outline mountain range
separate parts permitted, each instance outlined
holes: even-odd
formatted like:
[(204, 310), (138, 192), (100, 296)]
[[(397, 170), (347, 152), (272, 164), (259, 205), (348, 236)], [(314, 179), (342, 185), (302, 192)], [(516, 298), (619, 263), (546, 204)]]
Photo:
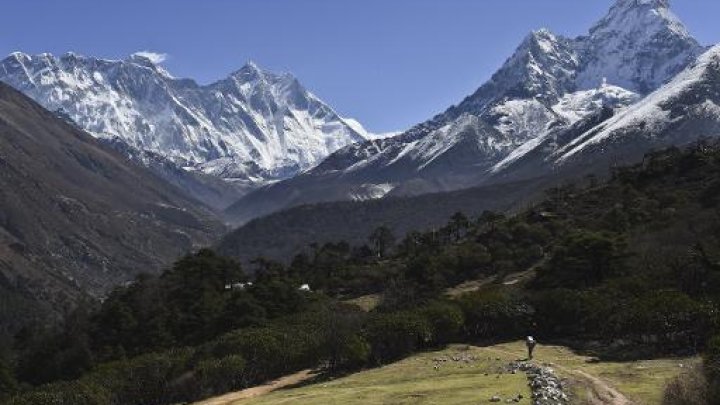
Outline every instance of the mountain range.
[(47, 314), (61, 315), (84, 298), (101, 298), (113, 287), (129, 281), (143, 273), (156, 273), (179, 256), (214, 242), (226, 230), (213, 213), (145, 168), (132, 162), (86, 133), (67, 123), (11, 87), (0, 83), (0, 303), (0, 335), (20, 325), (47, 320)]
[[(693, 140), (691, 135), (674, 136), (672, 124), (660, 138), (653, 127), (637, 128), (643, 117), (627, 118), (629, 114), (641, 114), (637, 107), (682, 90), (670, 82), (681, 73), (697, 79), (714, 51), (699, 44), (671, 11), (668, 0), (617, 0), (608, 13), (581, 36), (569, 39), (544, 28), (530, 33), (490, 80), (458, 104), (403, 133), (378, 136), (368, 133), (357, 120), (344, 118), (303, 87), (293, 75), (270, 73), (251, 62), (225, 79), (206, 85), (175, 77), (142, 52), (123, 60), (106, 60), (69, 53), (59, 57), (46, 54), (32, 56), (17, 52), (0, 62), (0, 79), (153, 171), (200, 202), (224, 213), (227, 221), (235, 225), (292, 206), (327, 201), (364, 200), (447, 191), (568, 172), (601, 170), (618, 162), (635, 158), (648, 148)], [(594, 137), (592, 151), (614, 150), (610, 153), (582, 152), (590, 143), (579, 141), (617, 115), (627, 117), (616, 125), (632, 125), (623, 132), (634, 132), (617, 145), (618, 136)], [(579, 157), (570, 160), (568, 153), (592, 160), (595, 164), (578, 166)], [(712, 122), (712, 105), (698, 106)]]
[[(225, 180), (227, 190), (218, 191), (229, 195), (229, 199), (207, 194), (207, 178), (196, 176), (183, 180), (171, 175), (173, 171), (162, 170), (158, 173), (182, 187), (190, 180), (187, 191), (196, 198), (218, 208), (257, 186), (288, 178), (315, 165), (331, 153), (349, 144), (373, 137), (357, 121), (340, 117), (335, 111), (306, 89), (291, 74), (276, 74), (263, 70), (251, 62), (224, 79), (207, 85), (199, 85), (193, 80), (176, 78), (143, 53), (137, 53), (124, 60), (107, 60), (70, 53), (57, 57), (50, 54), (29, 55), (17, 51), (0, 62), (0, 80), (23, 92), (48, 109), (68, 118), (84, 130), (126, 151), (129, 156), (151, 167), (172, 165), (187, 172), (205, 174)], [(208, 186), (214, 190), (222, 184)]]
[[(592, 157), (594, 170), (606, 169), (619, 160), (636, 158), (649, 148), (692, 141), (700, 135), (714, 135), (714, 99), (699, 98), (682, 116), (683, 105), (672, 105), (674, 100), (685, 103), (698, 87), (715, 86), (713, 73), (716, 50), (700, 45), (671, 11), (667, 0), (618, 0), (606, 16), (590, 28), (588, 34), (574, 38), (566, 38), (544, 29), (530, 33), (491, 79), (457, 105), (395, 137), (352, 144), (335, 152), (316, 167), (288, 180), (263, 187), (245, 196), (226, 211), (232, 221), (239, 224), (274, 211), (296, 205), (337, 200), (360, 200), (446, 191), (532, 177), (557, 176), (559, 172), (574, 174), (581, 169), (590, 169), (582, 163)], [(680, 125), (678, 119), (695, 123), (700, 116), (707, 119), (697, 133), (688, 133), (691, 127)], [(657, 117), (648, 117), (650, 104), (673, 116), (669, 122)], [(627, 134), (619, 145), (619, 135), (608, 136), (608, 131)], [(608, 151), (613, 144), (613, 153), (596, 153)]]
[(63, 302), (62, 296), (100, 295), (111, 285), (124, 282), (143, 269), (154, 271), (172, 257), (203, 244), (215, 243), (225, 231), (213, 214), (224, 210), (224, 221), (241, 226), (216, 245), (225, 253), (247, 260), (260, 255), (284, 259), (313, 242), (345, 239), (360, 243), (378, 224), (389, 224), (399, 233), (440, 224), (454, 211), (508, 210), (526, 204), (543, 189), (587, 173), (602, 174), (615, 165), (635, 162), (650, 150), (716, 136), (720, 133), (720, 48), (700, 45), (671, 11), (667, 0), (617, 0), (606, 16), (591, 27), (587, 34), (570, 39), (543, 29), (530, 33), (490, 80), (458, 104), (400, 134), (371, 135), (355, 120), (341, 117), (288, 74), (273, 74), (250, 63), (221, 81), (206, 85), (175, 77), (142, 53), (118, 61), (68, 54), (60, 56), (15, 53), (0, 62), (0, 79), (36, 101), (37, 105), (6, 86), (0, 87), (5, 109), (0, 110), (7, 134), (0, 141), (7, 155), (0, 155), (0, 163), (8, 166), (0, 215), (0, 267), (4, 273), (3, 288), (13, 292), (14, 302), (37, 301), (46, 293), (51, 303)]

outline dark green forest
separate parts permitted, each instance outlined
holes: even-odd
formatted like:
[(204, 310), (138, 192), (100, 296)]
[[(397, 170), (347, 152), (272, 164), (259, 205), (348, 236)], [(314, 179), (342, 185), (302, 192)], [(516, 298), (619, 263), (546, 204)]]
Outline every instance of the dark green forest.
[[(330, 376), (387, 363), (418, 351), (440, 347), (451, 342), (487, 343), (520, 338), (530, 333), (545, 342), (560, 341), (604, 358), (625, 359), (671, 354), (704, 354), (708, 391), (720, 384), (720, 145), (702, 142), (683, 150), (676, 148), (650, 153), (636, 166), (615, 168), (606, 181), (591, 177), (548, 190), (541, 202), (513, 216), (486, 211), (476, 216), (455, 213), (442, 228), (396, 236), (382, 223), (359, 245), (341, 241), (313, 245), (286, 265), (260, 257), (244, 267), (207, 249), (188, 255), (160, 276), (140, 276), (134, 283), (118, 288), (100, 303), (83, 304), (59, 326), (28, 326), (0, 354), (0, 397), (8, 404), (170, 404), (191, 401), (257, 384), (305, 368), (320, 368)], [(449, 296), (447, 290), (468, 280), (493, 280), (477, 290)], [(347, 300), (371, 294), (381, 296), (377, 307), (367, 312)], [(521, 283), (505, 285), (505, 276), (525, 272)], [(589, 341), (602, 342), (589, 348)]]

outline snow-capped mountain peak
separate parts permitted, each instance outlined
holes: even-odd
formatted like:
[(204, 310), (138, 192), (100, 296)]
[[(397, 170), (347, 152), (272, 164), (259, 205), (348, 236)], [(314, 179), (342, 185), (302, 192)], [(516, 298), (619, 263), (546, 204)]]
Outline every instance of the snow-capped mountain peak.
[(257, 80), (264, 80), (269, 73), (260, 68), (256, 62), (249, 60), (238, 70), (229, 76), (235, 79), (244, 82), (249, 82)]
[(582, 90), (597, 87), (599, 78), (606, 78), (610, 83), (638, 93), (647, 94), (665, 83), (698, 56), (703, 49), (669, 8), (669, 2), (665, 0), (618, 0), (606, 16), (591, 28), (587, 37), (579, 38), (578, 42), (584, 61), (584, 67), (578, 76), (577, 83)]
[(164, 55), (147, 52), (138, 52), (122, 60), (107, 60), (69, 53), (59, 57), (48, 54), (32, 56), (17, 51), (0, 62), (0, 79), (22, 91), (52, 111), (60, 110), (84, 129), (100, 138), (119, 138), (136, 149), (155, 153), (172, 161), (181, 167), (192, 168), (240, 181), (255, 183), (286, 178), (314, 166), (332, 152), (351, 143), (364, 140), (363, 136), (346, 123), (336, 112), (307, 90), (292, 75), (271, 73), (250, 62), (226, 78), (203, 87), (188, 79), (176, 79), (161, 66)]
[(617, 0), (611, 8), (609, 13), (603, 20), (608, 20), (621, 14), (627, 13), (629, 11), (635, 11), (639, 10), (644, 12), (647, 11), (657, 11), (662, 10), (669, 11), (670, 7), (670, 0)]
[(601, 20), (591, 28), (588, 35), (572, 39), (557, 35), (547, 29), (539, 29), (528, 34), (508, 59), (489, 81), (456, 106), (398, 136), (382, 142), (368, 142), (362, 145), (352, 145), (340, 151), (318, 170), (331, 172), (377, 166), (391, 164), (395, 166), (404, 159), (416, 155), (411, 148), (419, 148), (423, 138), (436, 139), (440, 136), (447, 145), (461, 144), (454, 139), (462, 135), (452, 128), (466, 128), (454, 124), (471, 116), (479, 117), (496, 131), (483, 128), (481, 155), (476, 157), (478, 165), (492, 167), (516, 148), (558, 126), (568, 126), (604, 108), (617, 109), (627, 106), (663, 84), (684, 68), (701, 53), (702, 47), (687, 33), (682, 24), (669, 10), (667, 0), (619, 0)]
[[(128, 57), (128, 60), (141, 64), (153, 67), (155, 66), (155, 63), (152, 58), (142, 53), (138, 52), (133, 54)], [(72, 52), (67, 55), (74, 56)]]
[[(607, 14), (589, 29), (588, 35), (568, 39), (543, 28), (529, 33), (491, 79), (457, 105), (395, 137), (350, 145), (334, 153), (314, 169), (299, 177), (253, 193), (228, 211), (248, 218), (248, 213), (263, 214), (277, 207), (332, 198), (354, 198), (357, 189), (367, 190), (370, 185), (392, 185), (391, 196), (466, 187), (505, 178), (542, 175), (555, 153), (569, 145), (577, 137), (598, 126), (615, 115), (619, 116), (632, 105), (666, 84), (693, 62), (704, 50), (671, 11), (667, 0), (617, 0)], [(508, 171), (521, 166), (527, 171), (506, 177)], [(274, 205), (268, 208), (267, 201), (274, 199)]]
[(542, 48), (544, 52), (549, 53), (557, 53), (557, 45), (561, 38), (548, 29), (546, 28), (541, 28), (533, 31), (525, 38), (524, 43), (533, 43)]
[(601, 37), (610, 32), (617, 34), (636, 34), (639, 27), (646, 30), (646, 36), (652, 36), (661, 31), (668, 31), (682, 38), (689, 39), (691, 36), (685, 26), (674, 13), (670, 10), (669, 1), (665, 0), (618, 0), (606, 16), (593, 26), (590, 30), (590, 37)]

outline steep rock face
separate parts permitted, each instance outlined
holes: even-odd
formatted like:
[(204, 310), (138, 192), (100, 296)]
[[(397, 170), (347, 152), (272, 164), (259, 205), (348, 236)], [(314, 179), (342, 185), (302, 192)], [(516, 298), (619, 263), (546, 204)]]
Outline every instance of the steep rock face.
[(28, 305), (28, 316), (66, 310), (81, 295), (101, 296), (111, 287), (127, 281), (144, 272), (158, 272), (180, 255), (213, 242), (226, 230), (210, 213), (143, 167), (133, 163), (87, 134), (60, 119), (14, 89), (0, 83), (0, 286), (4, 299), (0, 314), (0, 329), (32, 320), (11, 318), (19, 313), (14, 305)]
[[(491, 155), (501, 154), (521, 143), (532, 133), (527, 123), (547, 125), (557, 118), (550, 108), (565, 93), (567, 88), (573, 86), (574, 74), (578, 61), (570, 40), (555, 35), (546, 30), (540, 30), (529, 35), (512, 56), (490, 80), (462, 102), (430, 120), (414, 127), (402, 135), (380, 141), (373, 141), (348, 146), (329, 157), (315, 171), (356, 169), (358, 164), (365, 166), (393, 166), (417, 145), (417, 150), (410, 154), (420, 167), (437, 156), (427, 152), (426, 144), (444, 142), (450, 145), (457, 143), (455, 136), (465, 128), (463, 124), (469, 116), (478, 117), (497, 130), (485, 134), (482, 141), (487, 145), (486, 152)], [(475, 159), (480, 162), (484, 156), (480, 155)], [(447, 152), (451, 147), (439, 147)]]
[(513, 54), (491, 79), (458, 105), (396, 137), (350, 145), (334, 153), (315, 168), (297, 177), (259, 190), (245, 197), (226, 211), (238, 222), (285, 207), (304, 203), (367, 196), (361, 192), (382, 185), (387, 192), (373, 194), (377, 196), (415, 194), (468, 187), (496, 180), (498, 171), (540, 144), (546, 154), (555, 153), (555, 144), (550, 141), (565, 133), (574, 133), (583, 121), (591, 121), (607, 110), (618, 111), (636, 102), (671, 79), (702, 53), (704, 49), (690, 36), (664, 0), (618, 0), (607, 15), (591, 28), (588, 35), (570, 39), (556, 35), (545, 29), (529, 34)]
[(108, 139), (117, 138), (140, 151), (151, 152), (167, 159), (182, 168), (201, 171), (249, 186), (286, 178), (311, 167), (337, 149), (365, 138), (318, 98), (303, 88), (296, 78), (288, 74), (277, 75), (263, 70), (251, 62), (224, 80), (204, 86), (187, 79), (177, 79), (146, 57), (136, 54), (125, 60), (105, 60), (68, 53), (58, 58), (48, 54), (33, 56), (15, 52), (0, 63), (0, 79), (26, 94), (51, 111), (60, 111), (94, 136)]
[(550, 173), (561, 179), (601, 171), (613, 165), (631, 163), (642, 157), (647, 151), (675, 145), (680, 146), (702, 139), (720, 137), (720, 45), (710, 49), (668, 83), (638, 102), (620, 111), (606, 110), (598, 114), (588, 117), (565, 131), (547, 134), (533, 142), (529, 142), (496, 166), (492, 181), (511, 181), (530, 178), (540, 173)]
[(149, 169), (160, 178), (178, 188), (188, 196), (219, 213), (232, 204), (252, 189), (253, 185), (247, 182), (237, 181), (229, 181), (204, 172), (199, 170), (186, 170), (167, 158), (154, 152), (138, 149), (129, 145), (123, 140), (117, 137), (109, 139), (103, 138), (98, 139), (100, 143), (108, 146), (117, 151), (129, 160)]
[(695, 63), (679, 74), (670, 82), (637, 103), (620, 112), (610, 119), (577, 137), (550, 156), (559, 166), (574, 162), (601, 159), (607, 154), (615, 154), (619, 156), (638, 154), (637, 150), (646, 150), (650, 147), (666, 146), (689, 142), (695, 139), (720, 136), (720, 44), (701, 55)]
[[(541, 135), (548, 127), (571, 124), (604, 106), (618, 108), (626, 106), (667, 82), (699, 56), (703, 49), (668, 8), (667, 0), (619, 0), (605, 17), (590, 29), (590, 35), (571, 39), (558, 36), (545, 29), (534, 32), (527, 36), (514, 53), (490, 80), (462, 102), (430, 120), (415, 127), (401, 136), (379, 143), (369, 143), (348, 146), (328, 159), (338, 158), (346, 163), (332, 166), (334, 170), (357, 166), (357, 160), (394, 161), (390, 159), (376, 159), (375, 154), (395, 156), (406, 150), (406, 145), (440, 130), (465, 115), (475, 115), (495, 127), (500, 132), (487, 140), (500, 155), (507, 154), (526, 141)], [(597, 94), (608, 94), (608, 89), (613, 89), (617, 96), (597, 98), (603, 104), (595, 103), (577, 106), (573, 101), (588, 96), (588, 91)], [(475, 161), (486, 163), (488, 156), (479, 155)], [(452, 138), (452, 131), (443, 138)], [(346, 159), (353, 154), (357, 159)]]
[(578, 88), (585, 89), (597, 87), (599, 80), (604, 78), (610, 83), (642, 94), (646, 94), (656, 89), (682, 70), (702, 52), (702, 48), (690, 34), (682, 23), (670, 10), (668, 0), (619, 0), (612, 8), (607, 16), (592, 27), (587, 37), (582, 37), (577, 40), (583, 60), (582, 68), (577, 77)]

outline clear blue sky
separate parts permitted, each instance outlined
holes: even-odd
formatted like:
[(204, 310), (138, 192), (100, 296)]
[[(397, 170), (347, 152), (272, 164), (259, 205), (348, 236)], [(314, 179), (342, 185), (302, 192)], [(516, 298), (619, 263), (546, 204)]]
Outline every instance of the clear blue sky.
[[(203, 84), (214, 81), (241, 67), (250, 58), (268, 70), (293, 72), (308, 88), (346, 116), (357, 118), (371, 130), (379, 132), (406, 128), (431, 117), (470, 94), (494, 72), (530, 30), (545, 27), (555, 32), (572, 36), (582, 34), (609, 9), (613, 0), (121, 0), (8, 0), (3, 2), (3, 17), (0, 26), (0, 55), (19, 50), (30, 53), (74, 51), (83, 54), (111, 58), (121, 58), (141, 49), (169, 54), (164, 66), (176, 76), (194, 78)], [(673, 8), (703, 44), (720, 43), (720, 0), (674, 0)]]

